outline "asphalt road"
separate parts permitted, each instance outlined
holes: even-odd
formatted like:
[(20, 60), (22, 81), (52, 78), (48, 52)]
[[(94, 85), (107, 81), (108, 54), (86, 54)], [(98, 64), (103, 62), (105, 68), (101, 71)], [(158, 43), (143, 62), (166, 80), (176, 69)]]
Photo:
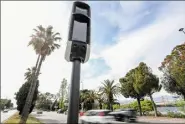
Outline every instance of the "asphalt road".
[(36, 114), (36, 112), (32, 112), (32, 115), (43, 122), (44, 123), (67, 123), (67, 115), (61, 114), (57, 114), (57, 112), (45, 112), (44, 110), (43, 114)]
[[(42, 121), (42, 122), (47, 124), (48, 122), (48, 124), (51, 123), (67, 123), (67, 115), (63, 114), (57, 114), (57, 112), (43, 112), (43, 114), (36, 114), (36, 112), (33, 112), (32, 115), (38, 119)], [(120, 124), (124, 122), (115, 122), (117, 121), (114, 122), (115, 124), (120, 123)]]
[(1, 110), (1, 123), (10, 117), (18, 111), (16, 110), (10, 110), (6, 113), (3, 113)]
[[(168, 124), (166, 123), (171, 124), (185, 124), (185, 119), (168, 118), (164, 117), (157, 117), (159, 118), (152, 117), (148, 117), (144, 116), (146, 117), (138, 117), (137, 121), (139, 121), (135, 124), (157, 124), (161, 123), (159, 124), (163, 123)], [(42, 121), (42, 122), (47, 124), (48, 123), (67, 123), (67, 115), (61, 114), (57, 114), (57, 112), (43, 112), (43, 114), (37, 114), (34, 112), (31, 114), (36, 117), (38, 119)], [(117, 123), (121, 124), (125, 124), (125, 122), (119, 122), (115, 121), (114, 123), (113, 121), (113, 124), (117, 124)], [(128, 123), (131, 124), (133, 123)]]

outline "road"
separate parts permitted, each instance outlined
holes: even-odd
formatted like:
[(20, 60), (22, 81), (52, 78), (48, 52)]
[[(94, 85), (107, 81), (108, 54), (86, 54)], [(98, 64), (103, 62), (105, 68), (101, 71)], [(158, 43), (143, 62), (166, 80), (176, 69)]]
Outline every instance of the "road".
[[(43, 114), (36, 114), (36, 112), (32, 112), (32, 115), (38, 119), (42, 121), (42, 122), (47, 124), (48, 122), (48, 124), (51, 123), (67, 123), (67, 115), (63, 114), (57, 114), (57, 112), (43, 112)], [(124, 122), (115, 122), (115, 124), (120, 123), (120, 124)]]
[[(37, 114), (34, 112), (31, 114), (36, 117), (36, 118), (40, 120), (44, 123), (67, 123), (67, 115), (62, 114), (58, 114), (55, 112), (43, 112), (43, 114)], [(145, 117), (138, 117), (137, 121), (138, 120), (139, 121), (135, 124), (141, 123), (139, 124), (150, 124), (148, 123), (153, 124), (166, 123), (170, 124), (174, 123), (172, 124), (185, 124), (185, 119), (170, 118), (164, 117), (159, 117), (157, 118), (153, 117), (149, 117), (143, 116)], [(114, 124), (120, 123), (118, 124), (123, 124), (126, 122), (115, 122), (117, 121), (113, 122), (113, 124), (116, 123)]]
[(57, 112), (45, 112), (44, 110), (43, 114), (36, 114), (36, 112), (32, 112), (32, 115), (43, 122), (44, 123), (67, 123), (67, 115), (61, 114), (57, 114)]
[(1, 123), (10, 117), (18, 111), (16, 110), (11, 110), (6, 113), (3, 113), (1, 110)]

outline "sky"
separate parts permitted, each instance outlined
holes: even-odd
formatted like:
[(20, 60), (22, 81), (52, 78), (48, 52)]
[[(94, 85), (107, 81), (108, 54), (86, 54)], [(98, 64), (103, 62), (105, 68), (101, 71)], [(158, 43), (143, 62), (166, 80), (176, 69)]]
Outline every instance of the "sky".
[[(91, 52), (89, 61), (81, 65), (81, 80), (83, 83), (83, 89), (98, 89), (103, 81), (107, 79), (114, 80), (117, 84), (120, 77), (124, 77), (129, 70), (137, 66), (140, 62), (144, 62), (152, 68), (154, 74), (158, 75), (160, 77), (161, 73), (157, 70), (166, 55), (170, 54), (171, 50), (177, 45), (182, 44), (185, 40), (185, 36), (182, 32), (178, 32), (179, 28), (185, 27), (185, 1), (159, 1), (155, 2), (143, 1), (87, 1), (91, 8)], [(44, 92), (49, 92), (55, 94), (58, 92), (62, 79), (66, 78), (70, 84), (71, 79), (72, 63), (65, 60), (64, 57), (68, 33), (68, 28), (72, 5), (72, 1), (15, 1), (1, 1), (1, 98), (5, 98), (12, 99), (15, 104), (14, 93), (18, 91), (21, 86), (25, 81), (24, 76), (26, 69), (35, 65), (37, 57), (32, 47), (27, 46), (34, 28), (39, 25), (43, 25), (45, 27), (52, 25), (55, 32), (61, 33), (62, 41), (60, 42), (61, 48), (53, 52), (43, 63), (41, 70), (39, 91)], [(163, 90), (162, 91), (154, 94), (154, 97), (158, 97), (164, 95), (170, 95)], [(118, 100), (122, 101), (127, 100), (123, 96), (119, 96)]]

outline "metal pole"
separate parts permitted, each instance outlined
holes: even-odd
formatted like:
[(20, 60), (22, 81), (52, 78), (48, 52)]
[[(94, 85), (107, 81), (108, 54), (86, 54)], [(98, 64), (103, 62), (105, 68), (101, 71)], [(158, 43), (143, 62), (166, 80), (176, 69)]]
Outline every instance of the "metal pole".
[(79, 90), (80, 86), (80, 66), (81, 62), (79, 60), (75, 60), (73, 63), (72, 72), (71, 83), (70, 92), (69, 107), (68, 111), (67, 124), (73, 124), (71, 123), (75, 124), (78, 123), (79, 107), (79, 92), (80, 88)]

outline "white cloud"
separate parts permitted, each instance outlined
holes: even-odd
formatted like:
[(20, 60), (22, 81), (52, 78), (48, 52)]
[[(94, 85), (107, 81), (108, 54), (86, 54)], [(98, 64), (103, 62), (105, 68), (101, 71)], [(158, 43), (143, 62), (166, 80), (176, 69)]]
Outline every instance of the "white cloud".
[[(93, 88), (97, 85), (102, 85), (99, 83), (105, 79), (110, 78), (117, 79), (124, 76), (129, 70), (135, 67), (142, 61), (146, 62), (153, 70), (154, 73), (160, 76), (159, 74), (158, 68), (166, 55), (170, 53), (173, 48), (178, 44), (183, 43), (184, 35), (178, 32), (178, 28), (185, 27), (184, 21), (185, 23), (185, 16), (184, 3), (177, 3), (173, 2), (168, 4), (164, 8), (160, 10), (160, 12), (153, 23), (142, 28), (138, 29), (134, 31), (129, 34), (125, 34), (121, 32), (120, 33), (117, 44), (113, 45), (101, 52), (100, 58), (101, 56), (106, 62), (106, 63), (111, 69), (110, 73), (93, 79), (88, 79), (86, 83), (87, 88)], [(154, 96), (158, 96), (168, 94), (163, 90), (159, 93), (154, 94)], [(109, 17), (110, 21), (114, 17), (114, 20), (120, 19), (114, 16), (112, 17), (109, 13)], [(119, 23), (121, 27), (128, 24), (126, 23)], [(124, 100), (126, 98), (120, 97), (120, 99)]]

